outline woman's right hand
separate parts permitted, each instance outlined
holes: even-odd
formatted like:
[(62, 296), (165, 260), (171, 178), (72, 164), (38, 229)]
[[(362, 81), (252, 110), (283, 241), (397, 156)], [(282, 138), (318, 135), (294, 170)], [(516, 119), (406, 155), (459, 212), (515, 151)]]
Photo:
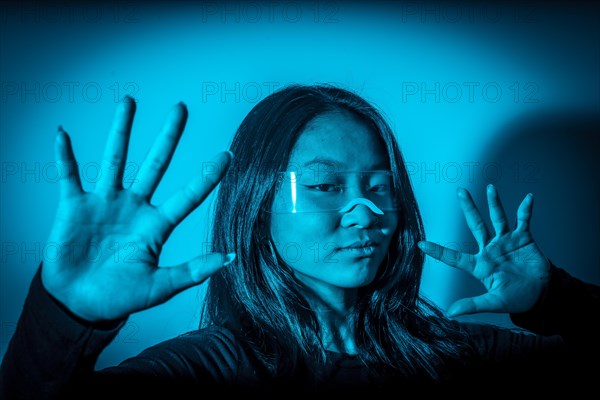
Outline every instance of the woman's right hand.
[(182, 264), (171, 267), (158, 267), (158, 261), (162, 247), (176, 226), (205, 199), (220, 181), (231, 162), (231, 153), (225, 151), (218, 154), (213, 162), (219, 167), (215, 174), (198, 177), (161, 205), (155, 206), (149, 202), (170, 161), (187, 121), (187, 108), (181, 103), (177, 104), (169, 115), (163, 129), (140, 168), (135, 181), (129, 189), (124, 189), (122, 181), (131, 129), (136, 106), (133, 99), (127, 97), (118, 106), (103, 157), (101, 176), (92, 192), (83, 191), (69, 136), (60, 128), (56, 139), (55, 150), (57, 162), (69, 171), (60, 178), (60, 201), (48, 243), (62, 250), (60, 254), (44, 254), (42, 269), (42, 282), (47, 291), (76, 315), (88, 321), (98, 321), (125, 318), (130, 314), (160, 304), (185, 289), (202, 282), (219, 269), (233, 260), (236, 255), (205, 254)]

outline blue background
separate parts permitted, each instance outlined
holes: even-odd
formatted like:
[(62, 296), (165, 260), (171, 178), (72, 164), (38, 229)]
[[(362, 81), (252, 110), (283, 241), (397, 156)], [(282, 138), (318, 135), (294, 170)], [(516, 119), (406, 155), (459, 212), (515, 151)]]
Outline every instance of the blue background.
[[(511, 220), (519, 203), (529, 191), (535, 198), (532, 232), (546, 255), (573, 275), (600, 284), (600, 213), (599, 162), (600, 60), (598, 12), (587, 4), (520, 5), (476, 2), (400, 3), (291, 2), (277, 3), (229, 2), (154, 4), (131, 3), (103, 5), (15, 6), (2, 9), (0, 138), (2, 159), (0, 303), (1, 355), (5, 351), (19, 315), (27, 289), (39, 263), (59, 199), (52, 145), (59, 123), (70, 133), (86, 190), (92, 188), (117, 99), (129, 93), (139, 100), (125, 178), (130, 180), (156, 136), (169, 108), (181, 99), (191, 111), (187, 128), (168, 170), (152, 201), (157, 205), (199, 173), (216, 152), (226, 149), (240, 121), (261, 98), (289, 83), (334, 83), (355, 91), (381, 108), (393, 127), (404, 152), (430, 240), (468, 252), (474, 245), (454, 196), (458, 185), (469, 189), (485, 212), (485, 184), (497, 184)], [(203, 286), (185, 291), (161, 306), (132, 315), (122, 332), (100, 357), (98, 367), (114, 364), (148, 346), (196, 327)], [(212, 196), (176, 229), (161, 254), (161, 265), (177, 264), (201, 253), (207, 236)], [(427, 260), (422, 291), (443, 308), (461, 296), (479, 294), (483, 288), (471, 278), (440, 263)], [(510, 326), (508, 315), (483, 315), (464, 318)]]

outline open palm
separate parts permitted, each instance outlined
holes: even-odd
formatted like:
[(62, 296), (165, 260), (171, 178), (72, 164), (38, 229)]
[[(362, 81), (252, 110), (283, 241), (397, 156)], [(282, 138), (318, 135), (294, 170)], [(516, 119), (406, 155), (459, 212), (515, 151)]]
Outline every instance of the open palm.
[(182, 290), (201, 282), (232, 259), (233, 255), (225, 256), (218, 253), (206, 254), (177, 266), (159, 268), (158, 261), (162, 247), (175, 227), (204, 200), (221, 179), (231, 160), (230, 152), (220, 152), (213, 161), (221, 167), (218, 173), (196, 178), (160, 206), (154, 206), (149, 202), (167, 168), (185, 126), (187, 115), (187, 108), (181, 102), (173, 108), (160, 134), (143, 163), (133, 185), (127, 189), (123, 188), (122, 181), (132, 123), (136, 105), (132, 98), (125, 98), (117, 110), (104, 153), (100, 178), (92, 192), (85, 192), (82, 187), (69, 137), (60, 127), (55, 144), (56, 159), (66, 172), (60, 179), (60, 200), (55, 220), (48, 240), (49, 248), (61, 248), (58, 254), (45, 254), (42, 269), (42, 282), (46, 289), (58, 300), (78, 316), (90, 321), (124, 318), (133, 312), (142, 310), (163, 302)]
[(458, 198), (467, 223), (479, 246), (478, 254), (469, 254), (450, 249), (431, 242), (424, 241), (419, 243), (419, 247), (428, 255), (449, 265), (467, 272), (480, 281), (488, 292), (475, 297), (461, 299), (452, 304), (447, 311), (448, 316), (453, 317), (460, 315), (481, 312), (495, 312), (516, 313), (528, 311), (536, 303), (549, 279), (550, 264), (535, 242), (530, 231), (530, 222), (532, 214), (533, 196), (529, 193), (519, 206), (517, 213), (517, 223), (514, 231), (509, 228), (506, 215), (497, 191), (493, 185), (488, 185), (487, 194), (491, 222), (494, 228), (494, 235), (490, 234), (469, 192), (462, 188), (458, 190)]

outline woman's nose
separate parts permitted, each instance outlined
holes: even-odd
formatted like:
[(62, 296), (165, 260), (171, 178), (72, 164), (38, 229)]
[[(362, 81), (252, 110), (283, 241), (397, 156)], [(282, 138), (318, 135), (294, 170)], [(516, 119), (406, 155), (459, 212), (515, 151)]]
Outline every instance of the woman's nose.
[(379, 219), (378, 217), (370, 208), (363, 204), (357, 204), (349, 210), (343, 213), (341, 221), (341, 226), (348, 228), (352, 227), (361, 228), (368, 228), (378, 223)]

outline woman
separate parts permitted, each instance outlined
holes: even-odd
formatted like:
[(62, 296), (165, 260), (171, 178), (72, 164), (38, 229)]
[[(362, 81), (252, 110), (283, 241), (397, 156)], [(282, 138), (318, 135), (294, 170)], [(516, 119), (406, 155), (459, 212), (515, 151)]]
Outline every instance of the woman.
[[(183, 132), (188, 111), (182, 103), (175, 107), (130, 189), (121, 187), (135, 105), (129, 98), (119, 106), (103, 159), (104, 173), (93, 192), (84, 193), (75, 170), (61, 179), (61, 200), (49, 242), (135, 243), (135, 260), (115, 260), (111, 253), (97, 261), (82, 253), (43, 262), (32, 284), (18, 327), (2, 364), (2, 391), (17, 397), (79, 395), (114, 389), (116, 382), (138, 393), (143, 390), (219, 387), (268, 391), (299, 389), (312, 391), (373, 388), (413, 384), (462, 383), (488, 379), (538, 383), (537, 377), (552, 373), (560, 363), (573, 361), (582, 351), (597, 351), (590, 320), (577, 315), (599, 315), (599, 289), (569, 276), (544, 257), (531, 235), (532, 196), (528, 194), (518, 208), (516, 228), (510, 229), (495, 187), (486, 190), (494, 232), (490, 234), (468, 191), (459, 188), (458, 198), (470, 228), (480, 247), (477, 255), (462, 254), (425, 241), (422, 222), (401, 153), (389, 126), (374, 107), (353, 93), (336, 87), (294, 85), (276, 92), (257, 104), (240, 125), (228, 152), (219, 153), (215, 160), (219, 173), (200, 177), (162, 204), (154, 207), (150, 201)], [(122, 364), (93, 373), (96, 358), (131, 313), (160, 304), (182, 290), (210, 278), (200, 329), (154, 346)], [(540, 336), (490, 326), (455, 323), (418, 293), (424, 253), (473, 275), (487, 288), (487, 294), (455, 302), (446, 313), (450, 317), (477, 312), (507, 312), (517, 324), (539, 332)], [(174, 267), (156, 268), (161, 248), (176, 225), (201, 203), (219, 182), (212, 241), (215, 252)], [(67, 133), (59, 129), (56, 145), (56, 160), (67, 165), (75, 161)]]

